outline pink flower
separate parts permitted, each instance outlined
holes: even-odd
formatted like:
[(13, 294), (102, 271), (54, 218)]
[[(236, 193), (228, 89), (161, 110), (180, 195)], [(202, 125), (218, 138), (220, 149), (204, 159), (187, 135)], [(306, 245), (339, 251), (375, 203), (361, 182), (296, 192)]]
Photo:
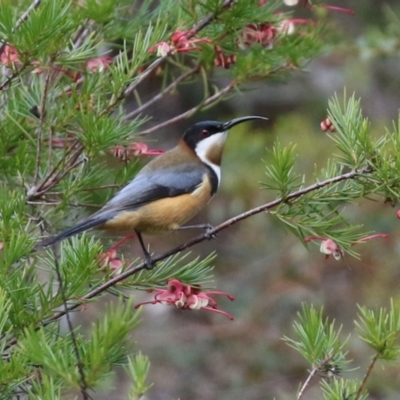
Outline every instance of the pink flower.
[(173, 53), (175, 49), (175, 47), (166, 42), (161, 42), (153, 46), (149, 49), (150, 54), (151, 53), (155, 50), (153, 49), (157, 49), (157, 56), (160, 57), (164, 57)]
[(222, 67), (226, 69), (229, 69), (232, 64), (236, 63), (236, 55), (233, 54), (229, 55), (225, 55), (223, 52), (221, 47), (215, 44), (214, 48), (216, 55), (214, 59), (214, 65), (218, 67)]
[(0, 62), (7, 66), (11, 66), (13, 64), (21, 64), (21, 63), (18, 52), (13, 46), (7, 45), (4, 48), (2, 53), (0, 57)]
[[(320, 252), (326, 255), (325, 258), (327, 259), (331, 254), (337, 261), (343, 257), (344, 253), (337, 243), (331, 239), (323, 237), (317, 236), (311, 236), (304, 238), (305, 242), (309, 242), (313, 240), (317, 240), (321, 241)], [(388, 234), (381, 233), (379, 234), (370, 235), (353, 242), (352, 245), (360, 243), (364, 243), (366, 241), (376, 238), (387, 238)]]
[(175, 305), (176, 308), (190, 310), (204, 310), (217, 313), (224, 315), (233, 321), (233, 316), (230, 314), (217, 308), (217, 302), (208, 295), (221, 295), (225, 296), (232, 301), (235, 300), (233, 296), (227, 293), (218, 291), (206, 291), (202, 292), (201, 289), (191, 287), (190, 285), (186, 285), (176, 279), (170, 279), (168, 282), (167, 289), (154, 289), (155, 293), (154, 300), (137, 304), (135, 308), (139, 307), (146, 304), (156, 304)]
[(325, 5), (321, 4), (313, 7), (319, 7), (334, 11), (339, 12), (346, 13), (354, 16), (355, 14), (355, 12), (353, 10), (346, 8), (334, 6)]
[(397, 213), (397, 218), (400, 219), (400, 210), (398, 210)]
[(99, 57), (97, 58), (93, 58), (86, 61), (86, 69), (90, 72), (94, 73), (95, 72), (102, 72), (106, 70), (112, 62), (113, 61), (113, 57)]
[(148, 51), (151, 53), (157, 51), (157, 56), (162, 57), (174, 54), (180, 52), (184, 52), (196, 50), (200, 50), (202, 49), (194, 44), (199, 43), (209, 43), (213, 42), (210, 39), (206, 38), (191, 39), (191, 37), (195, 35), (195, 32), (191, 30), (185, 31), (177, 30), (171, 34), (169, 42), (160, 42), (150, 47)]
[(129, 240), (135, 237), (134, 233), (124, 237), (116, 243), (110, 248), (106, 251), (101, 253), (98, 257), (100, 267), (102, 268), (107, 267), (113, 275), (120, 273), (125, 265), (125, 261), (117, 256), (117, 248), (122, 245), (125, 241)]
[[(309, 0), (303, 0), (303, 2), (304, 6), (310, 9), (317, 7), (323, 8), (334, 11), (346, 13), (351, 15), (355, 15), (355, 13), (353, 10), (346, 8), (334, 6), (327, 5), (323, 4), (313, 5), (309, 4)], [(284, 0), (286, 4), (286, 1), (291, 2), (293, 2), (290, 0)]]
[(160, 155), (164, 153), (164, 151), (159, 149), (149, 149), (148, 145), (144, 143), (140, 142), (134, 142), (127, 147), (120, 145), (118, 145), (111, 150), (112, 154), (116, 157), (123, 161), (129, 160), (133, 156), (153, 156)]
[(320, 248), (320, 252), (326, 255), (325, 258), (327, 259), (331, 255), (337, 260), (341, 259), (343, 255), (343, 252), (337, 244), (337, 243), (332, 240), (332, 239), (316, 236), (312, 236), (305, 238), (305, 242), (309, 242), (312, 240), (320, 240), (321, 242)]
[(244, 49), (256, 43), (268, 48), (272, 48), (276, 37), (278, 33), (278, 29), (273, 25), (269, 23), (263, 23), (261, 24), (248, 24), (243, 30), (241, 36), (239, 40), (239, 47)]
[(386, 238), (390, 235), (383, 233), (378, 233), (380, 234), (376, 234), (370, 235), (360, 239), (353, 243), (353, 245), (358, 243), (362, 243), (369, 240), (377, 238)]
[(121, 259), (117, 257), (117, 253), (115, 249), (113, 248), (112, 248), (107, 251), (100, 254), (98, 257), (100, 267), (103, 268), (107, 267), (113, 274), (119, 271), (124, 265), (124, 261)]
[(160, 155), (164, 153), (164, 151), (160, 149), (149, 149), (148, 145), (142, 142), (134, 142), (128, 146), (128, 149), (131, 154), (136, 156), (141, 155)]

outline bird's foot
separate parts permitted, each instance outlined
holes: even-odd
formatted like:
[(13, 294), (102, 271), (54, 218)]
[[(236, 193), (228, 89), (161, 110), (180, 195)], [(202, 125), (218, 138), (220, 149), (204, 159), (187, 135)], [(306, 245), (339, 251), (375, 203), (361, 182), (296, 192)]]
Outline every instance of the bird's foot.
[(206, 224), (207, 226), (205, 228), (205, 235), (208, 240), (209, 240), (213, 239), (217, 237), (217, 233), (215, 232), (213, 233), (212, 231), (216, 228), (210, 224)]
[(156, 263), (152, 258), (150, 254), (146, 254), (145, 256), (146, 262), (146, 269), (148, 270), (152, 270), (154, 267)]
[(209, 233), (215, 229), (215, 227), (208, 223), (204, 223), (206, 224), (188, 225), (179, 227), (178, 230), (193, 229), (204, 229), (206, 238), (209, 239), (209, 240), (214, 238), (217, 237), (217, 233)]

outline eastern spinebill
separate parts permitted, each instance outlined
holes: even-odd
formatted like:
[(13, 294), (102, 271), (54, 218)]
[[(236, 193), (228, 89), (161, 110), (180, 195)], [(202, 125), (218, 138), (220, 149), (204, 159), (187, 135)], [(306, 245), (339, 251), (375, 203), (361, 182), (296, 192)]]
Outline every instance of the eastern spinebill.
[[(98, 211), (85, 220), (62, 232), (39, 243), (35, 249), (51, 245), (59, 241), (89, 229), (94, 228), (116, 231), (134, 231), (138, 238), (146, 259), (148, 267), (153, 267), (151, 257), (144, 244), (142, 234), (158, 234), (185, 228), (183, 224), (189, 220), (207, 205), (218, 189), (221, 178), (220, 165), (225, 142), (230, 128), (247, 121), (258, 119), (267, 120), (267, 118), (258, 116), (246, 116), (226, 122), (210, 121), (198, 122), (187, 129), (177, 146), (152, 160), (124, 187)], [(206, 228), (207, 224), (191, 226)]]

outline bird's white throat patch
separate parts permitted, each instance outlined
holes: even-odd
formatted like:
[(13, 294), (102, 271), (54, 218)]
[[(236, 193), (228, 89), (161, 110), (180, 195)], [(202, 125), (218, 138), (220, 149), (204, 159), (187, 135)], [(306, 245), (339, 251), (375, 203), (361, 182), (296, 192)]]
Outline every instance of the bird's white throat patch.
[(213, 153), (213, 151), (222, 153), (227, 136), (228, 132), (226, 131), (224, 132), (216, 133), (198, 142), (196, 146), (195, 151), (198, 157), (206, 164), (211, 167), (216, 174), (218, 178), (218, 186), (221, 179), (221, 173), (220, 166), (212, 162), (208, 156), (208, 155)]

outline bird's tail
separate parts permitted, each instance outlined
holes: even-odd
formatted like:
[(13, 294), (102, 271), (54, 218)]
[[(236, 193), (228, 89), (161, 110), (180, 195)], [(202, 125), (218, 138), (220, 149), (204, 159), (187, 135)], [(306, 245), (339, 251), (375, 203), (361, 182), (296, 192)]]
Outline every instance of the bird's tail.
[(75, 226), (65, 230), (57, 235), (47, 238), (36, 244), (34, 248), (34, 251), (38, 250), (43, 247), (49, 246), (74, 235), (87, 230), (101, 225), (109, 219), (109, 215), (105, 215), (101, 216), (97, 216), (83, 221)]

